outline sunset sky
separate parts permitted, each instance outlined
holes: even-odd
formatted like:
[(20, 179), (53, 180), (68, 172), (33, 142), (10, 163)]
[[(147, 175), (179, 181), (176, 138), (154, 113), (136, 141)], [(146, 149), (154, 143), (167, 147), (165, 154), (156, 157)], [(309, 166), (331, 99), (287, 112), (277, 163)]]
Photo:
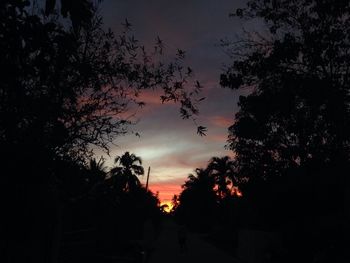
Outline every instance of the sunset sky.
[[(174, 194), (178, 194), (185, 179), (196, 167), (205, 167), (209, 159), (214, 156), (233, 155), (230, 151), (224, 149), (227, 136), (227, 129), (233, 121), (237, 106), (238, 95), (232, 91), (221, 88), (219, 84), (219, 76), (229, 59), (219, 44), (220, 39), (227, 37), (234, 39), (241, 31), (242, 23), (234, 18), (229, 18), (228, 14), (236, 8), (241, 7), (245, 1), (220, 0), (216, 1), (202, 0), (179, 0), (175, 1), (155, 0), (144, 1), (128, 0), (106, 0), (102, 2), (101, 11), (106, 26), (112, 28), (116, 33), (121, 30), (121, 23), (127, 18), (131, 25), (136, 38), (146, 45), (153, 46), (158, 35), (164, 42), (167, 56), (174, 56), (178, 47), (186, 51), (186, 59), (185, 63), (193, 68), (195, 72), (195, 78), (199, 80), (205, 88), (203, 94), (207, 99), (202, 103), (198, 120), (200, 124), (208, 128), (207, 136), (201, 137), (196, 134), (196, 127), (192, 122), (181, 119), (178, 105), (170, 104), (162, 105), (158, 95), (149, 92), (142, 98), (147, 104), (139, 115), (139, 123), (133, 128), (141, 134), (140, 138), (131, 134), (117, 139), (118, 147), (112, 147), (111, 156), (121, 155), (126, 151), (132, 152), (143, 159), (143, 165), (146, 171), (151, 166), (150, 187), (153, 192), (159, 191), (160, 200), (170, 200)], [(107, 165), (111, 166), (113, 162), (111, 158), (106, 161)], [(145, 183), (146, 176), (140, 180)]]

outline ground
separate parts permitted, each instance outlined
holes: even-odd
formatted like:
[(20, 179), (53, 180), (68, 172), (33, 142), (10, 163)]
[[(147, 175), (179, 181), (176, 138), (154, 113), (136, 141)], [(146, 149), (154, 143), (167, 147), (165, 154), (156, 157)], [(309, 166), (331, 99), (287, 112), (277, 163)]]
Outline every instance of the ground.
[(188, 252), (181, 251), (178, 243), (177, 234), (178, 226), (173, 221), (169, 220), (164, 222), (162, 231), (160, 235), (157, 239), (154, 245), (154, 251), (151, 257), (150, 263), (165, 263), (163, 262), (172, 263), (179, 262), (183, 263), (190, 262), (223, 262), (238, 263), (238, 261), (233, 258), (229, 255), (210, 244), (201, 239), (197, 234), (192, 233), (188, 233)]

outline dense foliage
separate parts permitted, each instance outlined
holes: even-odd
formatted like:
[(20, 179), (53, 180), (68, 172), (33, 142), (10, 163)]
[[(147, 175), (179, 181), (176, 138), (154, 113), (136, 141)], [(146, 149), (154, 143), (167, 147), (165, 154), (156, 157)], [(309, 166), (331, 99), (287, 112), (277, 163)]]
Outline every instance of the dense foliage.
[(235, 170), (235, 162), (228, 156), (222, 157), (213, 157), (208, 163), (207, 168), (197, 168), (194, 174), (190, 174), (185, 182), (182, 186), (183, 190), (177, 198), (173, 201), (175, 205), (174, 213), (176, 218), (181, 222), (186, 224), (191, 228), (197, 231), (208, 231), (218, 223), (226, 226), (232, 224), (232, 204), (241, 194), (237, 186)]
[[(350, 156), (350, 95), (349, 77), (350, 19), (350, 1), (312, 0), (297, 1), (291, 0), (253, 0), (248, 2), (245, 8), (238, 9), (230, 16), (251, 21), (257, 26), (255, 31), (247, 31), (243, 38), (233, 42), (227, 41), (223, 42), (232, 59), (232, 63), (221, 76), (221, 85), (239, 92), (244, 90), (246, 95), (239, 96), (239, 108), (233, 124), (229, 129), (228, 147), (235, 153), (237, 171), (243, 182), (240, 186), (243, 196), (241, 204), (240, 217), (244, 218), (243, 225), (282, 233), (284, 245), (290, 260), (295, 260), (302, 255), (304, 261), (311, 260), (318, 250), (322, 248), (330, 254), (339, 254), (342, 246), (341, 233), (345, 216), (344, 202), (349, 186), (348, 176)], [(303, 236), (302, 241), (297, 236)]]
[(263, 1), (248, 1), (247, 8), (239, 9), (233, 15), (245, 19), (254, 19), (264, 24), (266, 28), (260, 32), (252, 32), (245, 39), (232, 43), (226, 43), (229, 51), (234, 59), (233, 63), (221, 77), (221, 84), (232, 89), (241, 89), (248, 88), (252, 91), (246, 96), (241, 96), (239, 102), (240, 109), (235, 118), (235, 122), (230, 128), (229, 147), (236, 153), (242, 175), (250, 177), (257, 176), (267, 177), (281, 174), (285, 169), (304, 166), (311, 161), (321, 162), (326, 164), (349, 161), (349, 127), (350, 122), (349, 103), (349, 25), (349, 1), (343, 1)]

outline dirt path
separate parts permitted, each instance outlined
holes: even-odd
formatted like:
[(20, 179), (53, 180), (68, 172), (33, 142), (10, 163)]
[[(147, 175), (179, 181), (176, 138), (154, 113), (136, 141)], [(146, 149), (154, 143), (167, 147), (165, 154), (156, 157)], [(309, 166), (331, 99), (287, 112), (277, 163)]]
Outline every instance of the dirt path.
[(150, 261), (150, 263), (163, 263), (165, 262), (170, 263), (179, 262), (183, 263), (190, 262), (202, 263), (209, 262), (218, 262), (223, 263), (227, 262), (234, 263), (239, 263), (235, 259), (228, 255), (223, 252), (212, 245), (202, 240), (197, 236), (191, 233), (188, 234), (188, 252), (181, 252), (177, 240), (177, 232), (178, 226), (171, 221), (166, 221), (164, 223), (162, 232), (155, 243), (155, 249)]

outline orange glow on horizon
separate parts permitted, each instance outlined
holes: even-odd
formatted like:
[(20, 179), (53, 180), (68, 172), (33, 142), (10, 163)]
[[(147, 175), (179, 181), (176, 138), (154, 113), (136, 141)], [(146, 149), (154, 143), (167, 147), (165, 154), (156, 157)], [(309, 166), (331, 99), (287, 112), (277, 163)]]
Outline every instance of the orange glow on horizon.
[[(172, 182), (174, 183), (158, 183), (150, 186), (150, 190), (154, 193), (158, 193), (158, 197), (161, 203), (161, 205), (166, 204), (170, 205), (169, 204), (175, 195), (179, 196), (183, 189), (179, 183)], [(233, 186), (231, 189), (231, 195), (239, 197), (242, 197), (243, 195), (242, 191), (237, 186)], [(218, 190), (217, 185), (214, 188), (214, 190)]]
[(171, 202), (168, 200), (172, 200), (173, 196), (175, 195), (179, 195), (182, 190), (181, 185), (180, 183), (174, 183), (176, 182), (172, 183), (160, 183), (154, 184), (149, 186), (150, 190), (154, 193), (158, 193), (158, 196), (161, 202), (161, 203), (166, 202)]
[(170, 213), (173, 207), (173, 206), (172, 202), (168, 200), (165, 200), (160, 203), (160, 207), (163, 207), (164, 205), (164, 210), (166, 213)]

